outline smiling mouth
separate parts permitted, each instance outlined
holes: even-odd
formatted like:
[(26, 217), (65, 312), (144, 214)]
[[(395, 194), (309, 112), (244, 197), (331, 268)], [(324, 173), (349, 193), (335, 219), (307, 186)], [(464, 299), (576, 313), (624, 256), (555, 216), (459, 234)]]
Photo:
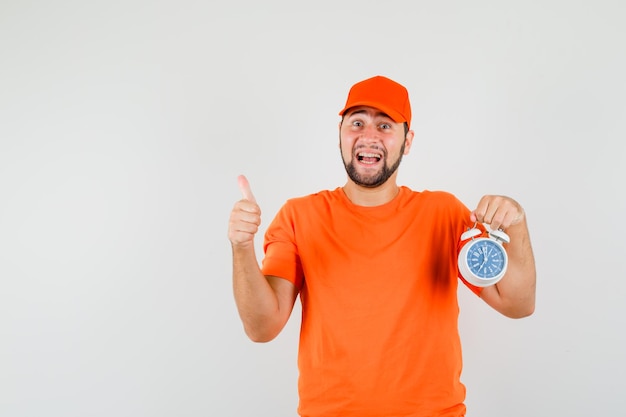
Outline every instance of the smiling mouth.
[(365, 164), (374, 164), (378, 162), (383, 158), (380, 154), (368, 152), (360, 152), (356, 155), (358, 161)]

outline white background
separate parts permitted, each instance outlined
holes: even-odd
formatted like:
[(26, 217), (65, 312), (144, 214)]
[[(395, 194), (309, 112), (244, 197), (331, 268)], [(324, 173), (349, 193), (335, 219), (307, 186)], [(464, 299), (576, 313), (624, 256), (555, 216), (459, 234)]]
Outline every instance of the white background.
[(230, 208), (240, 197), (235, 176), (246, 173), (264, 213), (263, 231), (285, 199), (343, 185), (345, 178), (338, 151), (337, 116), (351, 84), (379, 73), (395, 79), (410, 89), (416, 142), (400, 169), (399, 182), (415, 189), (442, 189), (454, 193), (471, 208), (483, 194), (507, 194), (519, 200), (527, 211), (538, 269), (537, 311), (530, 319), (510, 320), (496, 314), (462, 286), (459, 291), (469, 417), (496, 417), (620, 415), (626, 407), (623, 376), (626, 372), (625, 194), (626, 120), (626, 7), (624, 1), (426, 1), (282, 2), (143, 1), (0, 1), (0, 416), (295, 416), (299, 306), (282, 334), (269, 344), (253, 344), (243, 334), (232, 297), (230, 247), (226, 233)]

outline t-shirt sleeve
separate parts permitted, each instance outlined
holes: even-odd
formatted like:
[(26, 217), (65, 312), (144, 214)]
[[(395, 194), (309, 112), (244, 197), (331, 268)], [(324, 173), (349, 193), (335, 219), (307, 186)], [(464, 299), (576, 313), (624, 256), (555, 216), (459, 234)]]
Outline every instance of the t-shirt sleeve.
[(279, 211), (265, 233), (263, 249), (265, 254), (262, 264), (262, 271), (265, 276), (274, 276), (285, 279), (291, 282), (300, 290), (303, 280), (303, 275), (302, 266), (295, 238), (295, 223), (293, 207), (287, 202)]

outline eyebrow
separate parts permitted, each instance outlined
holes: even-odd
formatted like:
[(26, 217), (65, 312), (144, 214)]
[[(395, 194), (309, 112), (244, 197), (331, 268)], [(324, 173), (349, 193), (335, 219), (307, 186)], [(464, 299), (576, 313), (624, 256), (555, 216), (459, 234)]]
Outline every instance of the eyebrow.
[[(363, 109), (361, 109), (349, 113), (346, 117), (350, 117), (354, 115), (363, 113), (367, 113), (367, 110)], [(393, 120), (389, 115), (381, 111), (378, 111), (375, 115), (376, 117), (380, 117), (380, 116), (388, 118), (391, 120)]]

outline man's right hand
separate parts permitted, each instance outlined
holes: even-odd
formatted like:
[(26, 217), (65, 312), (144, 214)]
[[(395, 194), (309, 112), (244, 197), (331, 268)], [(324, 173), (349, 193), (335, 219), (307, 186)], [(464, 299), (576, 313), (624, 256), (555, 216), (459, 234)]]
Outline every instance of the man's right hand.
[(243, 198), (234, 205), (230, 218), (229, 225), (228, 235), (232, 245), (240, 247), (252, 246), (255, 234), (256, 234), (261, 223), (261, 211), (251, 190), (249, 182), (245, 176), (241, 175), (238, 178), (238, 184), (242, 194)]

